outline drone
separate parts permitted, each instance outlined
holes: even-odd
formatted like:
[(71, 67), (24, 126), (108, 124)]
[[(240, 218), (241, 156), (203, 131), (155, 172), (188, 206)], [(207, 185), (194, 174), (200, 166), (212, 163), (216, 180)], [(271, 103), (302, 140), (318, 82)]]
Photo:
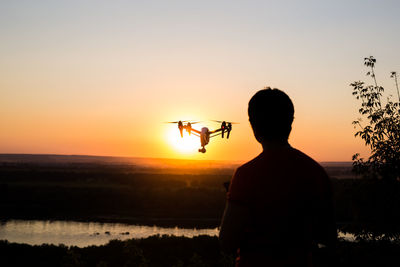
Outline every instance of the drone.
[(186, 130), (190, 136), (192, 134), (200, 138), (201, 148), (198, 149), (199, 152), (204, 153), (206, 152), (205, 146), (209, 143), (210, 139), (210, 138), (215, 137), (221, 135), (222, 138), (224, 138), (226, 132), (226, 138), (229, 139), (230, 133), (232, 130), (232, 124), (237, 124), (239, 123), (225, 121), (211, 120), (213, 121), (221, 124), (220, 128), (216, 129), (217, 130), (210, 131), (207, 127), (203, 127), (200, 131), (193, 128), (192, 127), (193, 124), (199, 123), (199, 121), (195, 122), (191, 122), (186, 120), (183, 121), (181, 120), (177, 121), (169, 122), (166, 123), (171, 123), (178, 124), (178, 128), (180, 132), (181, 137), (183, 138), (183, 130)]

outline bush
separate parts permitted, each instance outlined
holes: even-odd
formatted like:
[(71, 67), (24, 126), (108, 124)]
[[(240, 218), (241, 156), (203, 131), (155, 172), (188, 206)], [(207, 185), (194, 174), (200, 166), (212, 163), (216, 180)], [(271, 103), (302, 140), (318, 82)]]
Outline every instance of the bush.
[[(354, 171), (366, 177), (375, 178), (380, 178), (392, 180), (400, 180), (400, 98), (397, 80), (397, 72), (391, 72), (391, 77), (394, 78), (399, 99), (396, 103), (391, 97), (387, 97), (386, 103), (382, 100), (384, 91), (383, 87), (378, 85), (374, 69), (377, 60), (371, 56), (364, 59), (364, 63), (370, 70), (366, 74), (374, 79), (374, 85), (365, 85), (364, 82), (358, 81), (351, 83), (353, 90), (353, 95), (362, 102), (359, 111), (363, 118), (353, 121), (353, 125), (360, 128), (354, 135), (363, 139), (365, 143), (371, 150), (371, 154), (367, 160), (363, 160), (358, 153), (353, 156), (353, 167)], [(364, 124), (363, 117), (366, 123)]]

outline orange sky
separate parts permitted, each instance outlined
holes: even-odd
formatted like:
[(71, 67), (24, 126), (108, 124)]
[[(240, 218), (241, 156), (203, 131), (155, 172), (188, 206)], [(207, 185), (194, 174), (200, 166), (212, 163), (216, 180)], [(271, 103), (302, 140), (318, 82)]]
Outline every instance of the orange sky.
[[(252, 134), (247, 116), (247, 102), (254, 93), (265, 86), (277, 87), (287, 92), (295, 104), (295, 118), (290, 143), (319, 161), (350, 161), (353, 153), (368, 151), (361, 142), (353, 137), (354, 131), (351, 122), (357, 117), (358, 103), (352, 98), (349, 83), (355, 80), (367, 80), (362, 59), (372, 54), (378, 59), (377, 80), (390, 92), (393, 86), (389, 78), (389, 71), (399, 69), (400, 57), (397, 52), (399, 39), (391, 30), (398, 30), (398, 19), (391, 6), (386, 7), (378, 1), (366, 6), (339, 0), (329, 4), (317, 2), (302, 3), (282, 1), (226, 2), (217, 3), (207, 1), (199, 3), (151, 1), (139, 4), (122, 1), (68, 1), (64, 3), (50, 3), (44, 0), (34, 3), (0, 3), (0, 32), (2, 39), (0, 46), (0, 116), (2, 124), (0, 134), (0, 153), (39, 153), (70, 154), (232, 160), (245, 160), (255, 156), (261, 151)], [(213, 139), (204, 154), (197, 153), (197, 148), (185, 152), (172, 141), (171, 132), (179, 133), (175, 126), (162, 122), (180, 119), (202, 120), (206, 122), (195, 127), (208, 126), (213, 129), (219, 125), (206, 120), (228, 120), (241, 122), (233, 128), (231, 140)], [(376, 15), (366, 20), (360, 14), (372, 11)]]

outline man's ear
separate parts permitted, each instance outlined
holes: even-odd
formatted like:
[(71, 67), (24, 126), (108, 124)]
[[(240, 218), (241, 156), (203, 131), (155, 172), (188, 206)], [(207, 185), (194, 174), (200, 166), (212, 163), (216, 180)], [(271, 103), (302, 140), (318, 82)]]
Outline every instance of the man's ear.
[(288, 134), (287, 139), (289, 139), (290, 134), (292, 130), (292, 125), (290, 125), (288, 130)]
[(252, 122), (250, 118), (249, 121), (252, 128), (254, 135), (256, 139), (259, 143), (262, 143), (262, 139), (259, 129), (257, 129), (257, 128)]
[(259, 143), (262, 143), (263, 140), (261, 135), (260, 134), (259, 130), (254, 127), (251, 128), (253, 128), (253, 132), (256, 139)]

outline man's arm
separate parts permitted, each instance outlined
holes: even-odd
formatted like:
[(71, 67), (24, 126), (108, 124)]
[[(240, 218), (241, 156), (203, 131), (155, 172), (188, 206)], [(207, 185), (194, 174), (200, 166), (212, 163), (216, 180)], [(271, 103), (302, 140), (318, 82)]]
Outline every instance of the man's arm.
[(243, 234), (246, 223), (248, 219), (249, 213), (248, 208), (244, 205), (234, 203), (227, 201), (222, 221), (219, 235), (219, 239), (222, 250), (226, 252), (235, 253), (239, 246), (240, 241)]
[(332, 249), (334, 249), (336, 245), (337, 237), (337, 232), (334, 211), (333, 196), (332, 187), (330, 181), (328, 177), (325, 178), (325, 183), (324, 187), (323, 194), (320, 200), (317, 204), (317, 212), (318, 216), (316, 234), (316, 238), (318, 242), (327, 246)]
[(315, 255), (315, 260), (321, 264), (324, 264), (324, 266), (336, 266), (336, 253), (337, 231), (335, 217), (334, 212), (333, 195), (331, 183), (327, 175), (325, 175), (320, 197), (316, 202), (315, 209), (316, 207), (315, 213), (316, 212), (314, 219), (314, 241), (319, 245), (318, 254)]

